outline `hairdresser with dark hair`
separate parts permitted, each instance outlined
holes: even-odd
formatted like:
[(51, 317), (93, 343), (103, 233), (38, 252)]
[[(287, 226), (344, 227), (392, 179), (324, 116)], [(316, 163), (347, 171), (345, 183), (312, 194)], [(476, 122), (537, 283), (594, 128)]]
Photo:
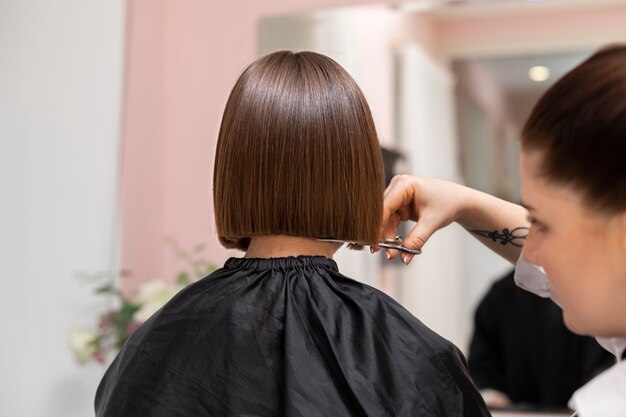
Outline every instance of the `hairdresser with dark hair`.
[[(569, 402), (580, 417), (626, 417), (626, 361), (622, 361), (626, 344), (626, 46), (615, 46), (601, 50), (555, 83), (536, 105), (522, 132), (520, 166), (523, 207), (519, 206), (453, 183), (432, 179), (403, 176), (395, 177), (385, 193), (383, 236), (395, 236), (400, 221), (411, 219), (418, 222), (402, 244), (420, 250), (435, 231), (455, 221), (472, 233), (483, 243), (513, 263), (517, 263), (516, 281), (519, 286), (544, 297), (550, 297), (562, 307), (565, 324), (576, 333), (595, 336), (602, 346), (616, 355), (618, 363), (577, 391)], [(409, 264), (413, 256), (402, 254), (403, 263)], [(388, 251), (391, 259), (399, 254), (395, 251)]]

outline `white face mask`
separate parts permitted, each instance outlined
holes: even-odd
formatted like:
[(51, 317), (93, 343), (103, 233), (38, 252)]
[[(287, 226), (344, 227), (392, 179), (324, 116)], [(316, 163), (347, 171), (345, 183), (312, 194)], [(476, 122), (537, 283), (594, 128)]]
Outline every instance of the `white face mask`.
[[(515, 277), (515, 281), (518, 286), (541, 297), (550, 298), (558, 305), (558, 301), (552, 295), (549, 281), (542, 267), (527, 263), (521, 255), (516, 265)], [(626, 339), (622, 338), (595, 338), (601, 346), (616, 356), (620, 361), (626, 349)]]
[(624, 353), (626, 349), (626, 339), (622, 338), (596, 338), (597, 342), (605, 349), (613, 354), (617, 357), (618, 361), (621, 360)]
[(535, 294), (541, 297), (548, 298), (552, 298), (552, 293), (549, 282), (543, 268), (537, 266), (529, 263), (524, 260), (523, 256), (520, 257), (516, 265), (515, 278), (516, 285), (525, 290)]

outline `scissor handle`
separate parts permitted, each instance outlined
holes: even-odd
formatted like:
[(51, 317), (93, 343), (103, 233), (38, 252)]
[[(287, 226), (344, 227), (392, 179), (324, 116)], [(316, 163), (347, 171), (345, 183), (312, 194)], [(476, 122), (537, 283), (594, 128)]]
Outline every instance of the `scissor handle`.
[(419, 255), (423, 252), (420, 250), (413, 249), (400, 245), (401, 244), (387, 243), (379, 243), (378, 246), (382, 248), (388, 249), (392, 249), (411, 254), (415, 255)]

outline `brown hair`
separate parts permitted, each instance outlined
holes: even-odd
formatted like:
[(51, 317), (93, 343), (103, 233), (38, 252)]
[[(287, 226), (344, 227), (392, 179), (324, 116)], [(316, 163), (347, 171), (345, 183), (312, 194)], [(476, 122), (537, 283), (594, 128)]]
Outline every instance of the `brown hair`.
[(553, 85), (540, 100), (533, 110), (522, 132), (522, 146), (524, 150), (537, 150), (541, 152), (541, 174), (549, 180), (569, 186), (581, 192), (585, 203), (590, 207), (613, 211), (626, 210), (626, 44), (600, 50)]
[(378, 241), (382, 218), (383, 188), (383, 170), (380, 146), (368, 104), (356, 83), (341, 66), (328, 57), (316, 53), (280, 51), (270, 54), (252, 63), (241, 75), (233, 88), (225, 108), (220, 130), (215, 159), (213, 192), (217, 230), (220, 241), (225, 247), (246, 250), (251, 237), (262, 235), (286, 235), (316, 238), (330, 238), (371, 243)]

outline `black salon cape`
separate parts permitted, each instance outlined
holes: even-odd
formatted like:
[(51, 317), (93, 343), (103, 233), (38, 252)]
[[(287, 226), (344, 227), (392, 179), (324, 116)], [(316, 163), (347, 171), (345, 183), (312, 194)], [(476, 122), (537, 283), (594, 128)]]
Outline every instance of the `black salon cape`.
[(183, 290), (132, 335), (107, 371), (97, 390), (95, 408), (97, 417), (164, 417), (239, 416), (243, 417), (426, 416), (485, 416), (489, 414), (467, 371), (465, 359), (455, 346), (433, 332), (392, 299), (375, 289), (341, 275), (334, 261), (323, 257), (292, 257), (267, 259), (230, 258), (222, 269)]

